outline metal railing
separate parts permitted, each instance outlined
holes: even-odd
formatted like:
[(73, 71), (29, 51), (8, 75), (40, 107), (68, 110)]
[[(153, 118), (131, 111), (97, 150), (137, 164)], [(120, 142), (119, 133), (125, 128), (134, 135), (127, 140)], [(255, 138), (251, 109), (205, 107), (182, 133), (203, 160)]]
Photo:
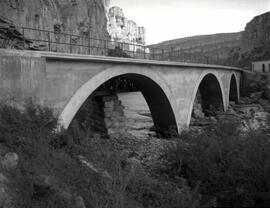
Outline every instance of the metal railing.
[(213, 58), (202, 54), (197, 54), (184, 52), (181, 50), (167, 49), (155, 47), (149, 47), (142, 44), (120, 42), (104, 39), (95, 38), (91, 37), (76, 35), (67, 33), (63, 33), (39, 29), (30, 28), (26, 27), (20, 27), (23, 37), (32, 42), (32, 49), (42, 50), (56, 52), (60, 52), (92, 55), (115, 56), (127, 57), (134, 58), (154, 60), (167, 61), (176, 61), (198, 63), (212, 64), (216, 64), (225, 65), (222, 60), (217, 57)]

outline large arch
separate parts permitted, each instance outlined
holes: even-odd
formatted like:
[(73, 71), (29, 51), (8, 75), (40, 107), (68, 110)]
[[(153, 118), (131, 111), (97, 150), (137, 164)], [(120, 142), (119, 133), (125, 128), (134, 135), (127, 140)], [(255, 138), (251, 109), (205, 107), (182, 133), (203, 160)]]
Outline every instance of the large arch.
[(69, 125), (79, 109), (86, 100), (98, 87), (104, 83), (109, 80), (120, 76), (124, 76), (133, 81), (138, 87), (141, 91), (145, 98), (151, 112), (154, 123), (157, 128), (164, 130), (168, 130), (172, 127), (176, 127), (176, 131), (178, 131), (177, 121), (175, 116), (176, 114), (176, 105), (175, 100), (169, 88), (165, 82), (160, 76), (159, 74), (149, 70), (145, 70), (142, 68), (134, 68), (131, 73), (131, 69), (127, 69), (123, 66), (117, 66), (105, 70), (99, 73), (90, 79), (79, 88), (68, 102), (59, 117), (60, 125), (64, 127), (64, 128), (68, 128)]
[(239, 99), (239, 89), (236, 78), (236, 75), (233, 73), (231, 76), (230, 80), (228, 81), (230, 82), (228, 86), (229, 86), (229, 102), (231, 101), (235, 101), (233, 102), (237, 103)]
[(222, 105), (224, 112), (226, 109), (226, 98), (223, 84), (217, 73), (213, 72), (207, 70), (202, 73), (197, 82), (192, 94), (191, 100), (188, 117), (187, 121), (187, 125), (189, 126), (192, 114), (192, 112), (197, 93), (202, 83), (207, 83), (207, 78), (210, 78), (214, 82), (214, 86), (217, 87), (218, 90), (220, 94)]

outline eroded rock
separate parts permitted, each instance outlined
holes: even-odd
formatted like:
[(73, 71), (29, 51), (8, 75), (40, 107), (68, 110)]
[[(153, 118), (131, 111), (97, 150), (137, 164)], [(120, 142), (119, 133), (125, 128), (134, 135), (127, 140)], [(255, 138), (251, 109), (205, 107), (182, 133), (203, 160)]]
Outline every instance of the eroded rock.
[[(18, 27), (39, 28), (37, 29), (52, 31), (50, 34), (50, 40), (53, 42), (50, 46), (51, 51), (64, 52), (70, 52), (70, 46), (55, 43), (68, 43), (88, 45), (88, 38), (97, 38), (105, 40), (108, 40), (107, 23), (107, 10), (109, 6), (109, 0), (95, 1), (97, 0), (56, 0), (52, 1), (36, 0), (21, 0), (19, 1), (0, 1), (1, 16)], [(48, 51), (49, 45), (44, 41), (48, 40), (48, 32), (43, 32), (24, 29), (24, 35), (29, 39), (37, 39), (42, 41), (35, 41), (35, 47), (39, 49), (43, 48)], [(91, 48), (90, 53), (98, 55), (106, 55), (106, 50), (100, 48), (105, 46), (103, 41), (92, 40), (91, 45), (96, 47)], [(87, 47), (72, 47), (72, 53), (76, 52), (84, 54), (89, 52)], [(82, 36), (82, 39), (75, 36), (60, 35), (60, 33), (67, 33)], [(16, 44), (19, 48), (22, 44)]]
[(118, 7), (113, 7), (109, 9), (108, 16), (108, 26), (107, 26), (109, 34), (110, 35), (112, 40), (117, 41), (128, 43), (133, 43), (145, 45), (145, 29), (144, 27), (140, 27), (133, 21), (126, 18), (122, 9)]

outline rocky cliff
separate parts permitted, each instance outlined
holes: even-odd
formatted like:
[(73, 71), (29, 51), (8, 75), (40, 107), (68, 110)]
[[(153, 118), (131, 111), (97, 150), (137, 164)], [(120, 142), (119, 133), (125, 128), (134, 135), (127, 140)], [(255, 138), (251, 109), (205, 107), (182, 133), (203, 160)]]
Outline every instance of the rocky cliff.
[(133, 21), (126, 18), (124, 14), (122, 9), (118, 7), (113, 7), (109, 9), (108, 16), (108, 31), (110, 36), (112, 40), (117, 41), (128, 43), (142, 44), (143, 46), (145, 43), (145, 32), (146, 32), (144, 27), (140, 27)]
[(231, 62), (238, 66), (243, 67), (249, 70), (251, 69), (251, 62), (255, 61), (266, 60), (270, 60), (270, 12), (268, 12), (255, 17), (246, 25), (241, 41), (241, 47), (233, 51), (231, 55)]
[[(98, 1), (94, 0), (23, 0), (19, 1), (15, 0), (0, 0), (1, 16), (14, 23), (15, 26), (20, 27), (26, 27), (44, 30), (53, 31), (50, 35), (50, 39), (55, 42), (78, 43), (87, 44), (88, 38), (90, 37), (95, 38), (108, 39), (107, 26), (107, 10), (109, 6), (109, 0), (102, 0)], [(39, 32), (28, 30), (24, 31), (26, 37), (43, 40), (48, 40), (48, 33), (44, 32)], [(52, 45), (53, 50), (58, 51), (69, 50), (71, 49), (59, 44), (57, 45)], [(70, 36), (59, 35), (60, 32), (70, 33), (76, 35), (80, 35), (85, 37), (81, 39), (75, 36), (69, 37)], [(72, 51), (78, 51), (85, 52), (86, 48), (71, 48)], [(92, 45), (98, 46), (104, 44), (100, 41), (95, 41)], [(40, 46), (48, 47), (47, 43), (40, 41)], [(104, 50), (99, 52), (103, 54)]]
[(261, 15), (255, 17), (246, 25), (245, 30), (243, 33), (242, 44), (242, 50), (246, 52), (246, 51), (250, 52), (255, 49), (258, 48), (269, 47), (270, 45), (270, 12), (268, 12)]

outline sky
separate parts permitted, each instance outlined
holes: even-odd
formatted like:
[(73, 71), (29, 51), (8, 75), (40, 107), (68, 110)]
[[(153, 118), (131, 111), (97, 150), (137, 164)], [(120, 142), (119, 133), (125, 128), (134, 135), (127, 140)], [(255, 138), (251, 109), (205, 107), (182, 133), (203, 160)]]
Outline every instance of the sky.
[(167, 40), (191, 36), (198, 35), (219, 33), (228, 32), (236, 32), (244, 30), (245, 26), (253, 17), (261, 14), (270, 11), (270, 0), (111, 0), (111, 6), (118, 6), (122, 8), (126, 17), (136, 22), (140, 26), (144, 26), (146, 29), (146, 44), (152, 44)]

